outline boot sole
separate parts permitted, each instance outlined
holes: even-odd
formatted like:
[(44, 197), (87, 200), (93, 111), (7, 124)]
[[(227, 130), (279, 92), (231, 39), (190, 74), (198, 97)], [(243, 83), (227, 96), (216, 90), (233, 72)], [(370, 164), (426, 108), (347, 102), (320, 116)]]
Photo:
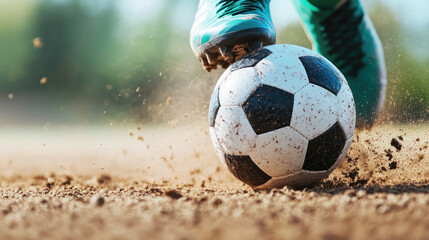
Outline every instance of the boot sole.
[(197, 50), (195, 55), (198, 57), (204, 68), (207, 72), (217, 69), (217, 65), (219, 65), (225, 69), (248, 53), (261, 48), (264, 46), (275, 44), (275, 40), (270, 37), (272, 34), (266, 28), (253, 28), (229, 33), (218, 37), (200, 46)]

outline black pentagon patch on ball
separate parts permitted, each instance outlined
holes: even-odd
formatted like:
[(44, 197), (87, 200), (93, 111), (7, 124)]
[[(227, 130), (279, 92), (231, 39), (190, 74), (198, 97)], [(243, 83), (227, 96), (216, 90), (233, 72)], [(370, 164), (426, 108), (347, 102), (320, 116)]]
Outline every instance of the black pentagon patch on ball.
[(290, 125), (294, 103), (294, 95), (290, 93), (280, 89), (266, 85), (261, 85), (247, 100), (243, 105), (244, 111), (252, 127), (256, 134), (261, 134), (282, 128)]
[(220, 83), (214, 90), (213, 94), (212, 95), (209, 107), (209, 121), (210, 127), (214, 127), (215, 123), (216, 116), (218, 112), (220, 107), (219, 95), (219, 91)]
[(228, 168), (231, 172), (236, 178), (253, 187), (262, 185), (272, 178), (268, 175), (257, 166), (249, 156), (245, 155), (233, 155), (225, 154), (225, 160)]
[(309, 81), (309, 82), (324, 88), (336, 95), (339, 91), (341, 87), (341, 78), (328, 62), (322, 58), (310, 56), (299, 57), (299, 58), (303, 65), (306, 71)]
[(331, 168), (337, 160), (341, 153), (347, 141), (346, 136), (342, 128), (338, 122), (325, 132), (319, 136), (309, 141), (306, 155), (303, 167), (304, 170), (315, 171), (325, 171)]
[(257, 63), (268, 56), (273, 53), (271, 51), (265, 48), (261, 48), (248, 54), (244, 56), (239, 60), (233, 64), (231, 66), (230, 70), (233, 71), (244, 68), (257, 66), (256, 65)]

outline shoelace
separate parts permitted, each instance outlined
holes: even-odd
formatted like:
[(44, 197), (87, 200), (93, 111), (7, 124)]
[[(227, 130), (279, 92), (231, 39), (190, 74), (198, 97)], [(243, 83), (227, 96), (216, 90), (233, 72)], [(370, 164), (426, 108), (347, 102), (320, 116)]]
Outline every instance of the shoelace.
[(217, 13), (219, 18), (229, 15), (236, 15), (245, 13), (250, 11), (259, 10), (263, 11), (263, 8), (267, 7), (265, 6), (266, 2), (263, 0), (219, 0), (219, 1), (216, 5), (218, 8), (216, 12)]
[[(334, 56), (331, 60), (335, 61), (337, 66), (345, 75), (356, 76), (365, 65), (363, 61), (364, 54), (362, 47), (363, 42), (359, 35), (359, 26), (362, 21), (364, 16), (362, 11), (359, 11), (356, 6), (352, 6), (351, 1), (347, 1), (329, 17), (322, 21), (323, 28), (321, 30), (324, 38), (329, 42), (328, 51), (329, 55)], [(356, 14), (357, 10), (360, 13)]]

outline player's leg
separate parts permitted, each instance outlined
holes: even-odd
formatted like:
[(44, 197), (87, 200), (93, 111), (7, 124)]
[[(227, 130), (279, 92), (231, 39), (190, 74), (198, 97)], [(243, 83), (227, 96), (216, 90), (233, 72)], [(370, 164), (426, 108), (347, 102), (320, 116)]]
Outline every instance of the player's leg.
[(353, 93), (356, 102), (357, 120), (357, 127), (368, 127), (372, 125), (376, 119), (384, 103), (386, 84), (386, 72), (382, 47), (379, 39), (371, 21), (365, 12), (359, 0), (293, 0), (295, 6), (301, 18), (304, 27), (309, 37), (313, 44), (314, 49), (334, 63), (342, 72), (348, 81)]
[(247, 53), (260, 48), (263, 46), (275, 43), (275, 31), (272, 22), (269, 9), (270, 0), (200, 0), (194, 23), (191, 30), (190, 39), (190, 43), (195, 55), (199, 58), (206, 70), (210, 71), (220, 65), (225, 68)]

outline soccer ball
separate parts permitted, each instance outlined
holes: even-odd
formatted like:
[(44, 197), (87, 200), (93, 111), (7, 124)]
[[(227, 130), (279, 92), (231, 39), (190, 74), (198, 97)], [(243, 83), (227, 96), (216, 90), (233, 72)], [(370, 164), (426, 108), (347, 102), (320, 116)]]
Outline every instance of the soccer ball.
[(352, 93), (345, 78), (336, 67), (321, 55), (302, 47), (291, 45), (274, 45), (260, 49), (245, 56), (230, 66), (222, 75), (216, 85), (211, 99), (209, 111), (210, 135), (218, 156), (229, 171), (238, 179), (256, 189), (266, 189), (287, 186), (294, 188), (308, 186), (328, 176), (343, 160), (350, 146), (355, 128), (356, 115)]

